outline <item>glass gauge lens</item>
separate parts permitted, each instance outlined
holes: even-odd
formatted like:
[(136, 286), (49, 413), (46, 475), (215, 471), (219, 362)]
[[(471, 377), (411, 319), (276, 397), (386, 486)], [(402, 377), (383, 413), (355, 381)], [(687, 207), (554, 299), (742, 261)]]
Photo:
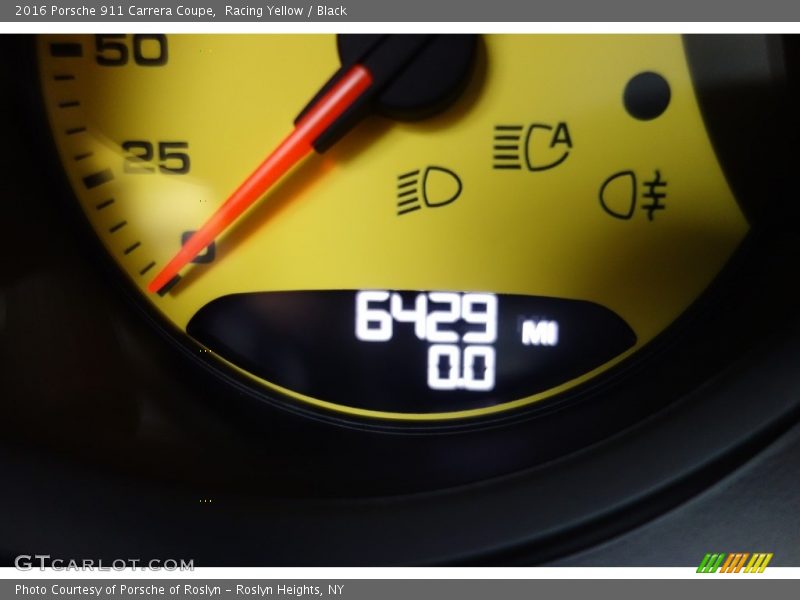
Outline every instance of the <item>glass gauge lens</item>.
[[(297, 116), (342, 64), (336, 36), (143, 35), (44, 36), (37, 41), (41, 83), (57, 150), (80, 207), (108, 253), (145, 301), (207, 360), (222, 363), (273, 402), (294, 403), (371, 418), (431, 420), (478, 416), (519, 407), (557, 395), (596, 377), (644, 347), (668, 327), (705, 291), (746, 234), (749, 227), (722, 173), (704, 126), (680, 36), (565, 36), (489, 35), (481, 37), (463, 87), (442, 111), (411, 121), (375, 113), (359, 121), (324, 153), (311, 152), (163, 288), (152, 294), (147, 286), (291, 129)], [(438, 78), (431, 72), (417, 87), (435, 89)]]

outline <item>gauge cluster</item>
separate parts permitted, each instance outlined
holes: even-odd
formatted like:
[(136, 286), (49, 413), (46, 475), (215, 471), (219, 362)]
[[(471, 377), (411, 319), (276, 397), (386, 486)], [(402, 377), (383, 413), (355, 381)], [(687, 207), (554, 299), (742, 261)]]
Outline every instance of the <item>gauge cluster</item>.
[[(2, 74), (14, 89), (0, 100), (8, 128), (0, 151), (6, 230), (0, 238), (0, 383), (3, 411), (0, 462), (18, 521), (9, 526), (7, 548), (32, 539), (69, 555), (89, 548), (135, 556), (189, 552), (204, 564), (530, 564), (562, 559), (639, 526), (710, 490), (793, 426), (798, 417), (794, 275), (800, 254), (793, 172), (797, 153), (798, 41), (790, 36), (566, 35), (201, 35), (147, 34), (4, 36)], [(68, 519), (47, 508), (47, 499), (61, 494)], [(220, 535), (237, 543), (223, 552), (214, 542)], [(115, 522), (127, 535), (109, 535)]]
[[(242, 379), (268, 403), (299, 404), (360, 418), (418, 421), (475, 417), (528, 406), (584, 384), (641, 350), (676, 321), (710, 285), (743, 240), (750, 226), (732, 193), (705, 126), (681, 36), (357, 36), (211, 36), (142, 34), (40, 37), (37, 52), (45, 108), (61, 162), (83, 214), (122, 275), (172, 332)], [(283, 54), (304, 65), (301, 78), (293, 62), (272, 63), (269, 76), (253, 79), (251, 64)], [(417, 319), (414, 336), (428, 344), (414, 344), (399, 323)], [(402, 298), (402, 290), (422, 290), (427, 295)], [(286, 173), (301, 152), (313, 155)]]

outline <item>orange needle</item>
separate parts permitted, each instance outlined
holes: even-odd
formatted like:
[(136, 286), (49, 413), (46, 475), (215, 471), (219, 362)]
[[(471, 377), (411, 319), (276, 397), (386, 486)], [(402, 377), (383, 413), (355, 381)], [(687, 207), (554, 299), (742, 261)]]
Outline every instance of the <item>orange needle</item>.
[(192, 260), (230, 226), (250, 206), (290, 169), (310, 153), (314, 141), (372, 85), (373, 77), (366, 67), (356, 64), (303, 116), (295, 128), (217, 210), (187, 241), (177, 253), (146, 287), (151, 292), (158, 292), (176, 276), (182, 268)]

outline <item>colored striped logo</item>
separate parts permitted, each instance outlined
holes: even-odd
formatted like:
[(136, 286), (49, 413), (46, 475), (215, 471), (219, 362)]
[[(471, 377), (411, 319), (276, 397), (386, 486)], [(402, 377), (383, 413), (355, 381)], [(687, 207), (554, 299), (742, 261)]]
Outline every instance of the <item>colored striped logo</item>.
[(733, 553), (729, 554), (723, 553), (707, 553), (701, 562), (696, 572), (701, 573), (715, 573), (719, 571), (721, 573), (763, 573), (766, 568), (773, 557), (773, 553)]

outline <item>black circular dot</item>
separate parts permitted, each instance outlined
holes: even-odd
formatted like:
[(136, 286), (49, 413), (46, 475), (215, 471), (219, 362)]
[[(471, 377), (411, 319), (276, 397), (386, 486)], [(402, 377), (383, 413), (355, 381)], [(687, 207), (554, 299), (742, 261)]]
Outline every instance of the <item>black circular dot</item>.
[(642, 120), (649, 120), (654, 119), (663, 114), (669, 104), (671, 97), (670, 87), (666, 79), (657, 73), (648, 71), (637, 74), (629, 80), (625, 88), (623, 98), (625, 108), (632, 117)]

